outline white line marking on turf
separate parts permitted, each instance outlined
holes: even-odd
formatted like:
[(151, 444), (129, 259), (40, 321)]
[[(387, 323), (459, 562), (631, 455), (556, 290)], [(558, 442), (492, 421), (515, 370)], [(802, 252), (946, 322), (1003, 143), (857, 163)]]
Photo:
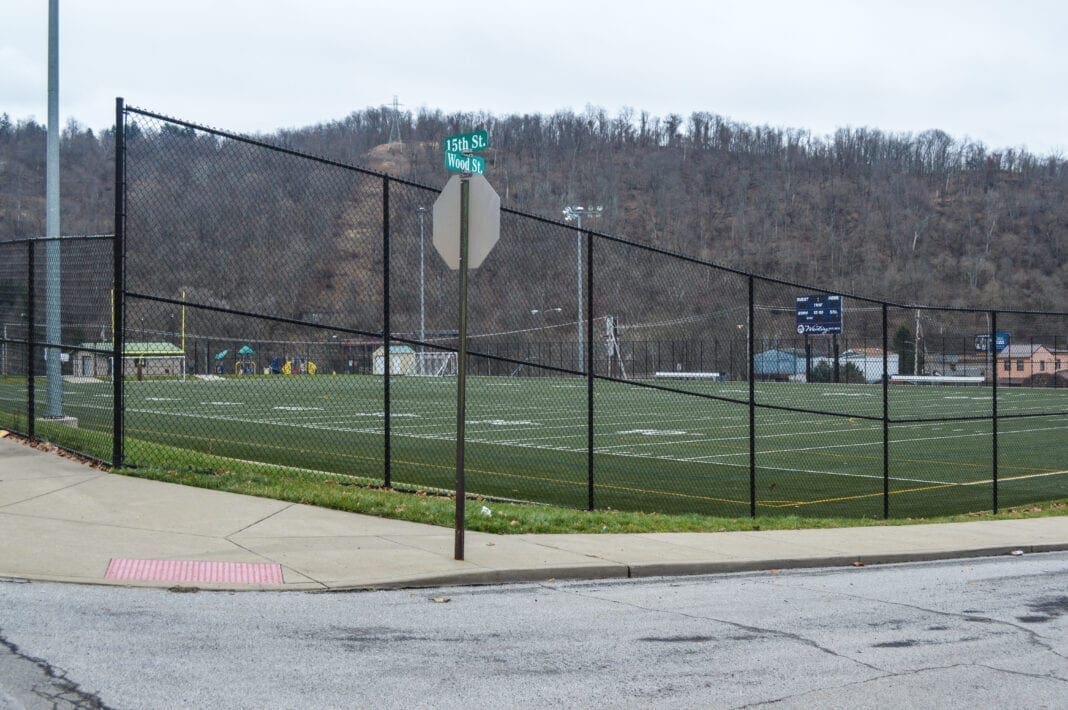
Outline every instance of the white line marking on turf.
[(206, 401), (201, 403), (204, 404), (218, 406), (240, 406), (244, 403), (235, 402), (217, 401)]
[(835, 392), (826, 392), (821, 394), (824, 396), (849, 397), (871, 397), (876, 396), (872, 393), (857, 393)]
[(535, 422), (526, 420), (514, 421), (495, 419), (489, 419), (485, 420), (466, 420), (466, 424), (477, 425), (510, 426), (535, 425)]
[[(178, 398), (160, 397), (145, 397), (146, 401), (180, 401)], [(113, 396), (111, 395), (104, 395), (107, 396)]]
[(276, 406), (272, 408), (273, 410), (290, 411), (298, 412), (307, 411), (323, 411), (323, 408), (319, 407), (310, 407), (288, 406)]
[(639, 429), (619, 431), (615, 434), (624, 435), (629, 435), (636, 434), (646, 436), (680, 436), (685, 435), (700, 436), (697, 434), (691, 434), (685, 431), (675, 430), (640, 429)]
[[(1053, 476), (1068, 474), (1068, 469), (1063, 470), (1004, 477), (1000, 479), (1003, 482), (1007, 480), (1012, 481)], [(897, 480), (937, 483), (948, 485), (961, 486), (966, 486), (989, 485), (993, 483), (993, 478), (963, 482), (933, 481), (925, 481), (914, 479), (899, 479)]]
[[(358, 428), (329, 426), (264, 419), (241, 419), (204, 414), (131, 408), (129, 412), (157, 415), (167, 417), (178, 417), (242, 423), (367, 434), (381, 436), (384, 432), (379, 428)], [(748, 464), (711, 460), (725, 457), (748, 456), (748, 451), (690, 458), (681, 458), (673, 456), (635, 454), (631, 451), (606, 451), (604, 447), (597, 447), (594, 452), (624, 457), (675, 462), (703, 461), (720, 466), (735, 468), (747, 468)], [(581, 454), (586, 452), (586, 447), (548, 446), (526, 443), (470, 438), (471, 443), (506, 445), (518, 448)], [(759, 469), (791, 472), (874, 479), (881, 479), (882, 475), (820, 470), (800, 469), (759, 465)], [(760, 455), (877, 445), (882, 442), (843, 444), (803, 448), (759, 451)], [(976, 436), (989, 436), (989, 431), (963, 435), (908, 438), (891, 440), (893, 444), (965, 438)], [(414, 439), (452, 441), (456, 438), (454, 432), (444, 432), (439, 435), (407, 434), (395, 431), (394, 435)], [(942, 485), (981, 485), (990, 481), (962, 483), (892, 476), (891, 480)], [(1004, 435), (1066, 430), (1068, 426), (1053, 426), (1018, 429), (1007, 429), (1000, 431)], [(1010, 478), (1042, 477), (1068, 474), (1067, 470), (1019, 476)], [(902, 425), (901, 429), (923, 427), (927, 423)], [(80, 405), (85, 409), (108, 409), (103, 407), (92, 405)]]
[[(357, 417), (368, 417), (385, 418), (385, 412), (352, 412), (347, 414), (348, 416)], [(411, 413), (391, 413), (390, 416), (391, 420), (395, 418), (418, 418), (419, 415)]]
[[(772, 450), (758, 450), (758, 455), (799, 452), (851, 448), (881, 445), (881, 441), (807, 447)], [(911, 443), (925, 441), (942, 441), (953, 439), (969, 438), (978, 436), (989, 437), (991, 432), (976, 432), (971, 433), (930, 437), (918, 437), (902, 439), (891, 439), (889, 444)], [(697, 457), (672, 459), (677, 461), (690, 462), (715, 462), (714, 459), (739, 456), (749, 456), (749, 451), (735, 453), (716, 454)], [(1064, 430), (1068, 427), (1044, 427), (1021, 430), (1001, 430), (998, 434), (1034, 433), (1046, 431)]]

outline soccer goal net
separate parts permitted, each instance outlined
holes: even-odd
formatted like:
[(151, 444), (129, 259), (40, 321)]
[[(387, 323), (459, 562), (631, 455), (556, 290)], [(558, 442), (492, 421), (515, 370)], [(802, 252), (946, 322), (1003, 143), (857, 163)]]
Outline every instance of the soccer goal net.
[(415, 366), (413, 374), (417, 376), (443, 377), (457, 375), (457, 352), (417, 352)]

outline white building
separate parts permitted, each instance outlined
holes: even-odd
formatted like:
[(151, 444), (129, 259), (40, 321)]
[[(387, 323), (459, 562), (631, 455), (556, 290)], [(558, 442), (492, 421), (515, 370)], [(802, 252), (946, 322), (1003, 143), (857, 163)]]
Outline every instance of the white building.
[[(883, 352), (881, 348), (866, 348), (850, 349), (839, 355), (840, 367), (845, 367), (847, 363), (852, 364), (862, 373), (866, 381), (870, 383), (881, 382), (883, 375)], [(887, 357), (887, 375), (891, 376), (899, 374), (899, 354), (890, 352)]]

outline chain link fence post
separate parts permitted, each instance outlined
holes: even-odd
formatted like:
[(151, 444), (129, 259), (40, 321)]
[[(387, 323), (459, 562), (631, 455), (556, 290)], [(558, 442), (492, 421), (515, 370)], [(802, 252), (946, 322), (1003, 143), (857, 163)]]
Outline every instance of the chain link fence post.
[(754, 315), (755, 311), (754, 298), (754, 277), (750, 274), (747, 278), (748, 288), (747, 335), (748, 406), (749, 436), (749, 497), (750, 517), (756, 517), (756, 442), (755, 419), (755, 377), (754, 328), (755, 324)]
[(35, 253), (36, 243), (30, 239), (27, 243), (27, 339), (28, 343), (27, 380), (27, 425), (26, 430), (27, 436), (31, 441), (35, 439), (36, 404), (35, 399), (35, 363), (35, 347), (36, 339), (35, 324), (36, 314)]
[(384, 384), (383, 388), (384, 446), (384, 485), (387, 489), (392, 486), (391, 465), (391, 394), (390, 390), (391, 384), (392, 355), (391, 350), (390, 290), (390, 214), (389, 191), (390, 181), (388, 176), (383, 176), (382, 183), (383, 293), (383, 370)]
[(112, 359), (111, 370), (113, 390), (112, 466), (118, 468), (124, 464), (124, 364), (125, 336), (125, 269), (126, 177), (126, 126), (124, 100), (120, 96), (116, 101), (115, 146), (115, 204), (113, 250), (112, 321)]
[(889, 380), (890, 376), (888, 368), (889, 360), (888, 347), (888, 307), (884, 301), (881, 305), (882, 353), (882, 411), (883, 481), (883, 519), (889, 519)]
[(586, 344), (587, 425), (588, 489), (588, 500), (587, 507), (590, 511), (594, 510), (594, 488), (595, 482), (594, 475), (594, 404), (593, 339), (593, 240), (591, 234), (585, 233), (586, 247), (586, 292), (587, 297), (586, 310), (586, 327), (587, 331)]
[(997, 310), (990, 311), (990, 320), (989, 349), (991, 353), (992, 391), (992, 406), (991, 410), (992, 432), (992, 509), (995, 516), (999, 511), (998, 492), (998, 382), (996, 337), (997, 331)]

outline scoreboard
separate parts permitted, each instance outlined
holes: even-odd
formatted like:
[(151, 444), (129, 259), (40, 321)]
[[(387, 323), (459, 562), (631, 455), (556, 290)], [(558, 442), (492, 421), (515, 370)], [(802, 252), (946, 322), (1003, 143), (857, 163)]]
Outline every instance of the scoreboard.
[(796, 297), (796, 321), (798, 334), (833, 334), (842, 332), (842, 321), (843, 317), (842, 296), (834, 294), (817, 294)]

